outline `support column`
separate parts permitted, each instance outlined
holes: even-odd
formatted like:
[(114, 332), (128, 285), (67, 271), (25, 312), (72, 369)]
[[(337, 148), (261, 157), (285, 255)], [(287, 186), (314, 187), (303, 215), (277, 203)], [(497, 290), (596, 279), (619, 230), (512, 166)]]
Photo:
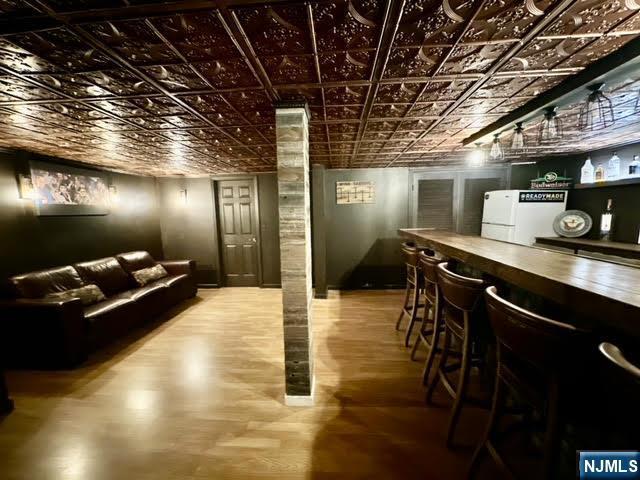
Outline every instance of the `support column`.
[(281, 262), (286, 390), (285, 395), (285, 403), (289, 405), (305, 406), (313, 404), (313, 388), (314, 382), (313, 367), (312, 318), (311, 304), (313, 296), (312, 291), (311, 221), (310, 200), (308, 127), (309, 113), (305, 103), (278, 103), (276, 107), (276, 128)]

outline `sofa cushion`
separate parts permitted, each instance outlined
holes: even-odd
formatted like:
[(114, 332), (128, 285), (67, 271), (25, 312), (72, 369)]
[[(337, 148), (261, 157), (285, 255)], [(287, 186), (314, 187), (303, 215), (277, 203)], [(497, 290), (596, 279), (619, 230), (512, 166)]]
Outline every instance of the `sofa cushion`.
[(131, 287), (130, 277), (114, 256), (101, 259), (74, 264), (75, 268), (86, 283), (90, 283), (98, 285), (103, 292), (108, 296), (124, 291)]
[(79, 288), (84, 286), (84, 282), (76, 270), (71, 265), (55, 268), (27, 273), (11, 277), (9, 280), (14, 291), (14, 295), (19, 298), (42, 298), (49, 294)]
[(185, 274), (181, 274), (177, 275), (170, 275), (159, 280), (156, 282), (162, 284), (168, 287), (172, 287), (176, 285), (181, 282), (185, 281), (189, 279), (189, 275)]
[(82, 304), (86, 306), (95, 304), (107, 300), (101, 289), (96, 284), (90, 284), (79, 288), (67, 290), (66, 291), (48, 294), (45, 298), (64, 300), (68, 300), (74, 298), (78, 298), (81, 300)]
[(149, 253), (145, 251), (136, 251), (119, 254), (115, 256), (125, 270), (129, 273), (146, 268), (153, 267), (157, 263)]
[(138, 301), (152, 294), (161, 293), (166, 290), (167, 287), (162, 283), (154, 282), (155, 283), (146, 286), (130, 290), (122, 294), (135, 301)]
[(154, 281), (168, 276), (167, 272), (162, 265), (159, 264), (152, 267), (147, 268), (132, 272), (133, 277), (139, 286), (144, 286)]
[(94, 318), (113, 311), (114, 310), (124, 306), (132, 303), (132, 299), (122, 298), (117, 298), (113, 299), (108, 299), (102, 302), (98, 303), (94, 305), (88, 306), (84, 309), (84, 313), (85, 317), (89, 320), (96, 319)]
[(139, 324), (139, 316), (136, 303), (129, 299), (120, 298), (116, 299), (110, 298), (103, 302), (85, 308), (84, 312), (87, 323), (87, 339), (88, 343), (92, 349), (107, 344), (116, 338), (123, 336), (129, 332)]

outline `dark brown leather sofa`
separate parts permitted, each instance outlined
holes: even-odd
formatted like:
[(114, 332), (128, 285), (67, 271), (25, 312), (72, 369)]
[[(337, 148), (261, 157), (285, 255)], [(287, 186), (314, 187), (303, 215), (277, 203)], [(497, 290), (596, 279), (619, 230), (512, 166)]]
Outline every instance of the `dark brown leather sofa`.
[[(137, 251), (91, 261), (14, 276), (9, 279), (12, 299), (0, 301), (0, 339), (5, 365), (38, 368), (67, 368), (81, 363), (90, 352), (152, 319), (172, 306), (196, 295), (195, 264), (194, 260), (156, 261), (146, 252)], [(84, 307), (80, 299), (59, 300), (44, 298), (50, 294), (76, 288), (95, 283), (104, 293), (106, 300)], [(139, 288), (130, 273), (138, 270), (154, 266), (161, 263), (169, 275)]]

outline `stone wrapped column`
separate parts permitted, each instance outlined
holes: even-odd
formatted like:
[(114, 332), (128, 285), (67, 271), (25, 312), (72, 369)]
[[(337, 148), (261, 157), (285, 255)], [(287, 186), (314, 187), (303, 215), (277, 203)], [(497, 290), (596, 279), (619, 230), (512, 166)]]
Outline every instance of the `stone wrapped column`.
[(313, 405), (313, 387), (312, 300), (311, 218), (310, 203), (308, 129), (309, 111), (305, 103), (277, 103), (276, 110), (277, 162), (279, 206), (279, 223), (283, 309), (285, 366), (286, 385), (285, 402), (289, 405)]

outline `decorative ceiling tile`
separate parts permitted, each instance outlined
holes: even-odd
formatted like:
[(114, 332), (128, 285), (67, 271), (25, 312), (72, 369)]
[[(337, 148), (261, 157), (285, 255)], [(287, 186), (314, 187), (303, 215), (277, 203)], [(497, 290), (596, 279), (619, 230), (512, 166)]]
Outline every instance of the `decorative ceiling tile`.
[(319, 58), (323, 81), (359, 80), (368, 77), (371, 66), (370, 64), (373, 58), (373, 53), (368, 51), (343, 51), (345, 52), (327, 53), (320, 53)]
[(384, 2), (379, 0), (350, 0), (339, 2), (325, 2), (313, 4), (313, 13), (317, 43), (319, 51), (348, 50), (368, 48), (375, 48), (378, 38), (382, 21)]
[[(160, 175), (273, 170), (276, 158), (274, 101), (307, 101), (310, 112), (311, 160), (331, 167), (408, 165), (444, 165), (464, 161), (462, 140), (639, 36), (640, 12), (633, 2), (580, 0), (565, 5), (559, 0), (421, 0), (405, 1), (401, 12), (380, 0), (353, 0), (270, 3), (224, 2), (219, 3), (167, 2), (159, 3), (146, 0), (42, 0), (32, 3), (0, 0), (0, 22), (11, 18), (12, 34), (0, 34), (0, 145), (26, 149), (128, 172)], [(622, 85), (607, 85), (606, 93), (613, 100), (616, 123), (606, 131), (580, 133), (576, 124), (580, 103), (559, 110), (568, 135), (560, 144), (540, 146), (538, 152), (579, 150), (640, 139), (636, 117), (637, 79), (631, 78)], [(528, 38), (537, 24), (548, 19), (550, 25)], [(536, 123), (525, 124), (525, 134), (534, 135)], [(46, 28), (36, 28), (51, 9)]]
[(275, 5), (269, 5), (247, 8), (241, 8), (236, 11), (244, 30), (251, 41), (254, 49), (259, 56), (266, 55), (311, 53), (310, 40), (307, 28), (307, 12), (304, 4), (283, 6)]

